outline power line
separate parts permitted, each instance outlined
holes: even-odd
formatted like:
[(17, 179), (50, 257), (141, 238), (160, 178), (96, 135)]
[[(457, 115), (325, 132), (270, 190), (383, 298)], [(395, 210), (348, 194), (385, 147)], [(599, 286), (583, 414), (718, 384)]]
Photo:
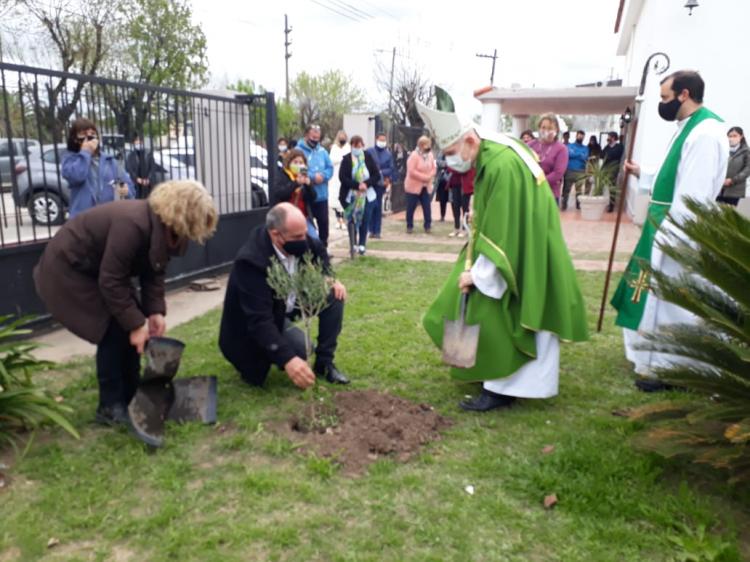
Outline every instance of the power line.
[(476, 54), (477, 57), (482, 58), (488, 58), (492, 59), (492, 68), (491, 72), (490, 85), (494, 85), (494, 81), (495, 69), (496, 60), (498, 57), (497, 52), (497, 48), (492, 55), (484, 54)]
[(317, 0), (309, 0), (312, 2), (330, 11), (348, 19), (355, 22), (359, 22), (362, 20), (353, 17), (349, 14), (342, 12), (337, 9), (327, 5)]
[(399, 18), (397, 16), (390, 12), (381, 8), (373, 3), (365, 0), (360, 0), (363, 4), (367, 4), (368, 5), (372, 8), (376, 10), (393, 19), (398, 21)]
[(355, 16), (361, 14), (362, 17), (366, 19), (372, 19), (375, 17), (374, 15), (359, 9), (352, 5), (348, 3), (341, 0), (329, 0), (329, 1), (342, 7), (348, 10), (353, 10)]

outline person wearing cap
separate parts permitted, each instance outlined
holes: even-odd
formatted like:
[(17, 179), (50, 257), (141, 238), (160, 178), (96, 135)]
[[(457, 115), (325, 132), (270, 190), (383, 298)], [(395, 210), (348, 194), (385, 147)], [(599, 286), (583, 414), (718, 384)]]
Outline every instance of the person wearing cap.
[(462, 250), (449, 277), (423, 318), (423, 325), (435, 344), (442, 348), (445, 320), (458, 320), (462, 294), (468, 294), (465, 324), (480, 326), (475, 365), (469, 368), (451, 368), (451, 375), (456, 380), (482, 382), (482, 394), (459, 404), (463, 409), (482, 412), (511, 406), (517, 398), (548, 398), (557, 395), (559, 372), (559, 341), (585, 341), (588, 337), (585, 305), (561, 231), (558, 209), (551, 190), (532, 152), (520, 141), (499, 133), (478, 130), (469, 120), (462, 121), (453, 110), (453, 102), (444, 91), (438, 90), (438, 104), (448, 111), (435, 110), (418, 103), (419, 112), (445, 154), (447, 166), (460, 173), (473, 169), (476, 173), (469, 244)]

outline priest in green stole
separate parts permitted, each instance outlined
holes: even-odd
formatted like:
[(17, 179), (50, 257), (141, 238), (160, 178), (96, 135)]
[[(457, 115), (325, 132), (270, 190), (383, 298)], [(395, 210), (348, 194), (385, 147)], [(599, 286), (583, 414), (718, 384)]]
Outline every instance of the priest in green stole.
[(548, 398), (558, 394), (559, 341), (582, 341), (588, 338), (586, 311), (573, 266), (561, 232), (559, 213), (553, 194), (532, 152), (520, 141), (498, 133), (477, 131), (472, 124), (462, 122), (453, 111), (452, 102), (442, 90), (437, 100), (450, 110), (440, 112), (418, 103), (418, 110), (444, 152), (447, 166), (459, 172), (465, 172), (472, 166), (476, 168), (470, 240), (459, 256), (450, 276), (423, 318), (424, 327), (435, 344), (442, 348), (444, 321), (458, 319), (461, 291), (469, 293), (465, 323), (480, 325), (476, 364), (468, 369), (451, 368), (451, 376), (457, 380), (484, 382), (480, 396), (459, 404), (466, 410), (485, 411), (508, 406), (517, 398)]
[[(643, 268), (644, 263), (674, 278), (683, 273), (679, 265), (660, 251), (659, 244), (669, 243), (669, 234), (677, 234), (672, 224), (664, 220), (668, 213), (679, 222), (688, 212), (683, 198), (687, 196), (712, 203), (719, 193), (725, 178), (729, 152), (727, 138), (720, 118), (702, 105), (705, 86), (701, 77), (694, 71), (679, 71), (662, 80), (659, 116), (668, 121), (678, 121), (678, 126), (652, 187), (647, 217), (638, 243), (611, 302), (617, 311), (616, 324), (623, 328), (627, 359), (634, 363), (635, 372), (643, 377), (635, 381), (638, 389), (648, 392), (664, 390), (668, 387), (654, 378), (654, 369), (667, 366), (679, 359), (672, 356), (640, 350), (643, 339), (642, 334), (655, 331), (661, 326), (680, 323), (694, 323), (698, 320), (689, 312), (651, 294), (647, 272)], [(628, 161), (625, 168), (640, 178), (640, 166)]]

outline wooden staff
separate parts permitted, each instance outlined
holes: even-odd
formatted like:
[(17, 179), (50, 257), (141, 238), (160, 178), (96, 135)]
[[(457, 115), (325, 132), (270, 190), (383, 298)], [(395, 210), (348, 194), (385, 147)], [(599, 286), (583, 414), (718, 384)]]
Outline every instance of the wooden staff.
[[(647, 78), (652, 59), (657, 59), (654, 63), (654, 73), (660, 75), (667, 71), (670, 66), (670, 59), (664, 52), (658, 52), (650, 55), (645, 63), (638, 94), (636, 98), (632, 122), (632, 131), (628, 132), (630, 125), (624, 117), (625, 124), (624, 129), (627, 136), (626, 162), (631, 160), (634, 147), (637, 128)], [(609, 257), (603, 294), (597, 326), (597, 331), (601, 333), (604, 314), (607, 303), (609, 287), (620, 226), (625, 203), (628, 182), (630, 173), (624, 170), (620, 179), (618, 207), (612, 244)], [(663, 66), (659, 63), (663, 61)]]

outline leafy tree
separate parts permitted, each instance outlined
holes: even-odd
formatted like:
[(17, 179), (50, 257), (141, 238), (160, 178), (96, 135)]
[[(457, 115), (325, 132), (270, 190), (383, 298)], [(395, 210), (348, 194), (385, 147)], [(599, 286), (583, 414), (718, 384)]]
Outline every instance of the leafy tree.
[(288, 139), (292, 139), (300, 136), (300, 116), (294, 105), (293, 105), (282, 100), (277, 103), (277, 119), (278, 135)]
[[(91, 0), (81, 3), (65, 0), (15, 0), (16, 9), (14, 20), (17, 33), (38, 29), (42, 30), (42, 42), (54, 63), (61, 71), (93, 75), (100, 70), (111, 44), (111, 39), (121, 33), (119, 16), (123, 0)], [(45, 90), (40, 89), (36, 84), (27, 88), (27, 93), (33, 98), (37, 118), (55, 142), (61, 141), (66, 124), (78, 105), (86, 85), (85, 81), (62, 78)]]
[(343, 118), (344, 114), (359, 110), (363, 110), (367, 104), (365, 92), (357, 86), (341, 70), (330, 70), (320, 75), (314, 76), (302, 71), (290, 86), (293, 102), (299, 113), (299, 128), (304, 129), (307, 125), (315, 123), (320, 125), (324, 135), (333, 136), (343, 125)]
[[(124, 27), (114, 44), (105, 65), (107, 74), (121, 79), (144, 84), (182, 89), (198, 88), (206, 84), (208, 74), (207, 43), (201, 27), (192, 23), (191, 5), (184, 0), (136, 0), (121, 6), (121, 19)], [(109, 88), (104, 89), (108, 104), (115, 116), (118, 131), (129, 138), (136, 132), (142, 132), (150, 115), (155, 112), (155, 98), (158, 102), (160, 96), (149, 90), (129, 90), (124, 92)], [(165, 113), (161, 119), (169, 119)]]
[(674, 220), (668, 219), (681, 235), (669, 245), (662, 245), (662, 251), (685, 269), (679, 278), (669, 277), (658, 271), (650, 271), (653, 289), (660, 297), (693, 313), (699, 318), (699, 323), (668, 326), (650, 337), (644, 348), (683, 359), (657, 372), (660, 380), (690, 390), (684, 397), (664, 403), (648, 405), (634, 411), (630, 418), (648, 423), (646, 429), (636, 436), (635, 445), (667, 457), (683, 457), (727, 472), (731, 482), (750, 482), (750, 321), (750, 294), (747, 290), (747, 280), (750, 276), (750, 222), (731, 207), (720, 205), (705, 206), (691, 199), (687, 206), (694, 216), (678, 225)]

